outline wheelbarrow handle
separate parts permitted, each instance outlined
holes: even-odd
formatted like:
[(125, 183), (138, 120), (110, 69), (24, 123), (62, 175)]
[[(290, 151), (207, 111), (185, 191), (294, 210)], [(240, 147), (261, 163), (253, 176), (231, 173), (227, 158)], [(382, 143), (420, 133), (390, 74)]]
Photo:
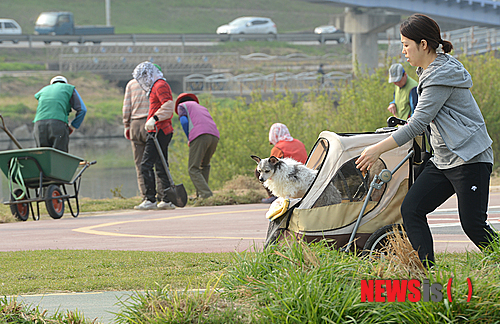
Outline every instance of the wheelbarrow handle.
[(15, 144), (19, 149), (22, 149), (22, 147), (21, 145), (10, 131), (6, 128), (4, 120), (2, 115), (0, 113), (0, 118), (2, 121), (2, 126), (0, 126)]

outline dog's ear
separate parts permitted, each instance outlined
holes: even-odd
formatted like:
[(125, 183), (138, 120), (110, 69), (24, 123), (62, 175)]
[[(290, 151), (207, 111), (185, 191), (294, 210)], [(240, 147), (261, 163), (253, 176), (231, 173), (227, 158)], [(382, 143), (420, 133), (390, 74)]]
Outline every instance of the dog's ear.
[(277, 157), (273, 156), (269, 157), (269, 162), (273, 165), (275, 165), (279, 161)]
[(251, 158), (258, 163), (261, 161), (261, 158), (257, 157), (259, 156), (251, 155)]

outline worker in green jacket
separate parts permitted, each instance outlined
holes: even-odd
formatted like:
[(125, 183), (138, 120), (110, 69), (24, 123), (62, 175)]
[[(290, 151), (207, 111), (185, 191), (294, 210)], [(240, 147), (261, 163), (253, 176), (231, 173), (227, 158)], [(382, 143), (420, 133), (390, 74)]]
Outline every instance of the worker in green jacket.
[(403, 120), (407, 120), (413, 113), (418, 101), (418, 97), (417, 90), (418, 82), (408, 76), (401, 64), (397, 63), (391, 66), (389, 70), (389, 83), (394, 83), (395, 87), (394, 96), (394, 100), (389, 105), (387, 109), (396, 117)]
[[(56, 76), (50, 80), (50, 85), (46, 86), (36, 93), (34, 97), (38, 100), (38, 104), (34, 124), (34, 136), (37, 147), (52, 147), (68, 153), (69, 136), (75, 129), (79, 128), (85, 117), (87, 110), (85, 104), (74, 86), (69, 84), (67, 80), (64, 76)], [(70, 126), (68, 123), (68, 117), (72, 109), (76, 111), (76, 115)]]

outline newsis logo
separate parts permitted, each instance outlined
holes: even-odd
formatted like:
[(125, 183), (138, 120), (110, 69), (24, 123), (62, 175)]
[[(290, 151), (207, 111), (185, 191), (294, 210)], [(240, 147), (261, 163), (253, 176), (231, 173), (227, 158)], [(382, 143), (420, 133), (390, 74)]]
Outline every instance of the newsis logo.
[[(421, 301), (428, 302), (441, 302), (445, 293), (449, 302), (452, 302), (452, 278), (450, 277), (444, 293), (442, 283), (430, 283), (428, 279), (424, 279), (422, 282), (416, 279), (408, 279), (386, 280), (382, 279), (368, 280), (361, 280), (361, 302), (417, 302)], [(467, 302), (470, 302), (472, 295), (472, 283), (470, 278), (467, 278), (468, 291)]]

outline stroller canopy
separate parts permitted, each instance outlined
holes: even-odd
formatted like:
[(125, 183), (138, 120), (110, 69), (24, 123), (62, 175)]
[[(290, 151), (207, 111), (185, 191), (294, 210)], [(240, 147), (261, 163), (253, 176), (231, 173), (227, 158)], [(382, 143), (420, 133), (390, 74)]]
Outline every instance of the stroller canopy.
[[(364, 149), (390, 136), (394, 129), (372, 133), (342, 134), (326, 131), (321, 132), (315, 145), (312, 149), (306, 164), (310, 168), (319, 170), (316, 179), (291, 215), (289, 229), (295, 232), (308, 235), (319, 236), (343, 234), (351, 233), (354, 223), (361, 210), (369, 188), (374, 176), (384, 169), (393, 170), (405, 157), (412, 146), (412, 140), (402, 146), (382, 154), (378, 161), (372, 167), (370, 172), (362, 173), (357, 169), (354, 162)], [(393, 176), (391, 181), (383, 185), (381, 189), (374, 190), (361, 222), (359, 232), (372, 233), (377, 229), (387, 224), (401, 222), (400, 205), (408, 189), (410, 164), (407, 160), (403, 165)], [(342, 194), (342, 202), (339, 204), (315, 206), (316, 202), (320, 199), (332, 183)]]

